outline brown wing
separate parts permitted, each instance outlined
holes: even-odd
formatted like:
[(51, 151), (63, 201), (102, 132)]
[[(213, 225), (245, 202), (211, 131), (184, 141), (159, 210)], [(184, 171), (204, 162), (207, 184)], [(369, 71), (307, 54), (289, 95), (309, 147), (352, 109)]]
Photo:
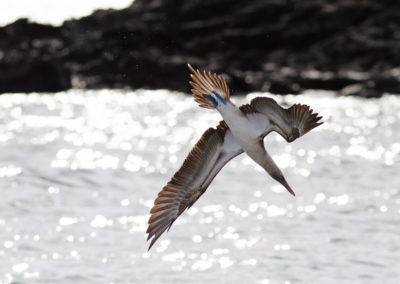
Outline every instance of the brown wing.
[(147, 230), (148, 236), (147, 241), (152, 238), (149, 248), (150, 249), (161, 235), (168, 229), (184, 210), (192, 206), (205, 191), (213, 179), (227, 162), (244, 151), (235, 140), (226, 124), (222, 121), (216, 129), (210, 128), (205, 132), (186, 158), (181, 167), (163, 189), (159, 193), (150, 212), (151, 216), (148, 222), (149, 225)]
[(246, 115), (250, 117), (255, 125), (259, 127), (261, 136), (263, 137), (271, 131), (276, 131), (289, 142), (291, 142), (323, 123), (318, 121), (323, 117), (317, 115), (319, 113), (313, 113), (313, 111), (309, 106), (305, 105), (296, 104), (287, 109), (283, 108), (279, 105), (272, 98), (262, 97), (256, 97), (251, 101), (250, 105), (247, 105), (249, 110)]

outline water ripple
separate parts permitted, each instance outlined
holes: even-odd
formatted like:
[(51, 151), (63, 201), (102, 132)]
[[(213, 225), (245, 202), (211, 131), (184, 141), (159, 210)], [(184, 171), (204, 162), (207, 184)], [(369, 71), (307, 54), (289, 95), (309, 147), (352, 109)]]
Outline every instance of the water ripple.
[[(0, 210), (0, 283), (167, 283), (171, 282), (294, 283), (329, 283), (400, 282), (400, 275), (397, 268), (400, 259), (399, 230), (400, 204), (400, 121), (400, 97), (387, 95), (380, 99), (367, 100), (349, 97), (335, 97), (331, 94), (313, 91), (300, 96), (273, 97), (281, 103), (308, 103), (324, 117), (325, 124), (289, 145), (279, 135), (271, 134), (264, 142), (297, 194), (296, 199), (291, 196), (248, 157), (241, 155), (224, 168), (201, 199), (177, 220), (169, 233), (161, 238), (151, 252), (146, 252), (145, 234), (150, 208), (156, 195), (180, 165), (188, 152), (203, 132), (220, 121), (219, 113), (199, 108), (187, 95), (164, 91), (141, 91), (131, 92), (106, 90), (92, 91), (73, 90), (52, 95), (40, 94), (14, 94), (0, 96), (0, 185), (3, 193)], [(251, 94), (246, 97), (234, 97), (235, 102), (245, 103), (255, 96), (269, 94)]]

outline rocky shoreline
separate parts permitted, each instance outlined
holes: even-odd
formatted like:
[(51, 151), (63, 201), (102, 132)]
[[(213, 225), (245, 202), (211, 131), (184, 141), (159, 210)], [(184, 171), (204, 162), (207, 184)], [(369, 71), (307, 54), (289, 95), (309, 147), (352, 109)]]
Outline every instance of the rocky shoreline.
[(296, 94), (308, 89), (336, 90), (338, 94), (368, 97), (378, 97), (385, 93), (400, 94), (400, 2), (390, 0), (355, 0), (337, 1), (321, 0), (251, 1), (171, 0), (136, 0), (129, 8), (122, 10), (102, 10), (82, 19), (65, 22), (60, 28), (33, 23), (23, 19), (0, 29), (0, 93), (11, 92), (56, 92), (74, 87), (93, 88), (133, 88), (168, 89), (189, 92), (187, 62), (199, 68), (225, 74), (234, 95), (255, 91), (267, 91), (279, 94)]

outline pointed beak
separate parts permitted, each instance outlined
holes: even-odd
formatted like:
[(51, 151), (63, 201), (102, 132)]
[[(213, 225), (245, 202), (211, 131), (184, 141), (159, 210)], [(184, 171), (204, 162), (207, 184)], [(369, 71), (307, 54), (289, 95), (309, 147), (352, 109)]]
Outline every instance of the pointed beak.
[(287, 183), (286, 181), (284, 185), (282, 182), (282, 184), (289, 192), (291, 194), (294, 196), (295, 196), (295, 193)]
[(288, 191), (288, 192), (294, 196), (295, 196), (295, 193), (291, 188), (285, 179), (283, 175), (281, 175), (273, 178), (276, 180), (284, 186)]

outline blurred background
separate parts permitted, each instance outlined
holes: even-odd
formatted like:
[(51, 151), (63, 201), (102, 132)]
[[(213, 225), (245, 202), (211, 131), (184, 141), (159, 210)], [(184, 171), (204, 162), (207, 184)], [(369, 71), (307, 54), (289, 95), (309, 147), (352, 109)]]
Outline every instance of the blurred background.
[[(399, 93), (400, 63), (400, 4), (394, 0), (370, 1), (347, 0), (343, 1), (314, 0), (298, 1), (208, 1), (189, 1), (137, 0), (131, 6), (127, 0), (113, 1), (115, 7), (129, 6), (121, 10), (102, 10), (78, 20), (68, 20), (69, 17), (84, 16), (97, 7), (108, 7), (112, 1), (17, 1), (2, 1), (0, 23), (4, 25), (0, 30), (0, 92), (59, 91), (74, 88), (121, 88), (125, 87), (159, 89), (163, 88), (188, 92), (188, 85), (181, 82), (187, 79), (186, 63), (226, 75), (234, 94), (242, 94), (252, 91), (267, 91), (278, 94), (297, 94), (307, 89), (334, 90), (346, 95), (351, 94), (366, 97), (380, 97), (384, 92)], [(10, 23), (20, 16), (29, 17)]]
[[(107, 1), (1, 0), (0, 5), (0, 216), (0, 283), (245, 283), (400, 283), (400, 175), (400, 2), (392, 0), (309, 0), (265, 1), (129, 0)], [(145, 235), (150, 209), (157, 194), (168, 181), (205, 130), (218, 124), (220, 117), (215, 111), (199, 108), (190, 96), (188, 63), (200, 69), (224, 74), (237, 105), (247, 103), (256, 96), (270, 96), (286, 107), (296, 103), (307, 104), (322, 116), (326, 123), (289, 145), (277, 134), (266, 137), (266, 146), (297, 195), (294, 199), (246, 155), (239, 155), (223, 169), (200, 200), (177, 220), (171, 229), (148, 253)]]

